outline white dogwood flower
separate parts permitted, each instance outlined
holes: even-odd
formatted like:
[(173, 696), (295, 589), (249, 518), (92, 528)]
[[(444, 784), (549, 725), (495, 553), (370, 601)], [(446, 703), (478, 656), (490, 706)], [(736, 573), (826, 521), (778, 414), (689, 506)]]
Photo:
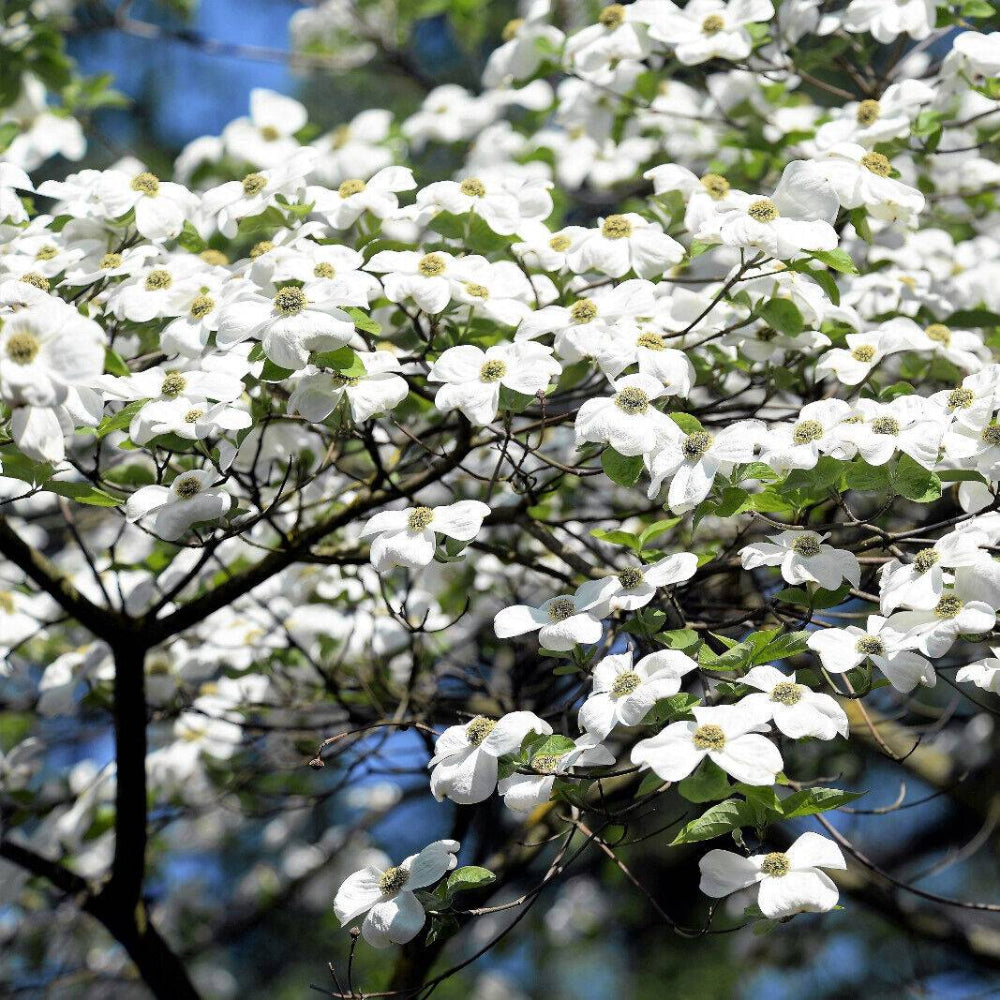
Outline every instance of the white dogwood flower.
[(698, 65), (715, 57), (737, 62), (750, 56), (753, 42), (746, 25), (770, 21), (775, 15), (771, 0), (691, 0), (682, 10), (669, 0), (639, 0), (634, 6), (640, 9), (635, 16), (647, 20), (650, 37), (672, 46), (677, 60), (684, 65)]
[(362, 937), (375, 948), (382, 948), (411, 941), (422, 928), (426, 920), (426, 913), (413, 891), (432, 886), (457, 865), (458, 841), (440, 840), (430, 844), (417, 854), (409, 856), (399, 864), (383, 869), (371, 864), (351, 875), (341, 885), (334, 900), (334, 911), (343, 928), (363, 914), (367, 914), (361, 926)]
[(559, 652), (569, 651), (579, 644), (590, 645), (599, 641), (603, 633), (602, 621), (588, 611), (578, 595), (559, 595), (548, 599), (538, 606), (514, 605), (503, 609), (494, 617), (494, 631), (498, 638), (509, 638), (535, 631), (539, 631), (539, 641), (541, 648)]
[(363, 422), (380, 413), (387, 412), (404, 400), (409, 392), (408, 382), (399, 374), (401, 367), (395, 355), (388, 351), (356, 352), (364, 368), (363, 374), (349, 376), (335, 372), (320, 371), (311, 366), (303, 370), (289, 398), (288, 409), (290, 413), (300, 413), (308, 420), (318, 422), (327, 418), (346, 395), (352, 418), (355, 422)]
[(181, 537), (193, 524), (218, 520), (228, 512), (232, 504), (232, 497), (223, 485), (214, 485), (218, 477), (212, 469), (197, 469), (178, 474), (169, 487), (154, 485), (143, 486), (127, 499), (125, 511), (127, 519), (132, 522), (149, 519), (152, 531), (165, 540), (173, 541)]
[(443, 382), (435, 397), (435, 406), (442, 411), (458, 409), (474, 424), (485, 425), (495, 418), (499, 409), (501, 388), (505, 387), (515, 392), (532, 396), (545, 390), (552, 378), (559, 375), (562, 369), (549, 347), (530, 341), (496, 344), (484, 350), (471, 345), (461, 345), (447, 349), (432, 365), (427, 377), (429, 382)]
[(757, 900), (760, 911), (769, 919), (784, 919), (801, 912), (828, 912), (837, 905), (839, 894), (837, 887), (821, 868), (842, 870), (848, 867), (840, 849), (834, 841), (813, 832), (805, 832), (784, 852), (775, 852), (747, 857), (729, 851), (714, 849), (701, 858), (699, 865), (701, 873), (700, 891), (713, 898), (721, 898), (755, 884), (759, 886)]
[(897, 690), (908, 692), (920, 685), (933, 686), (936, 682), (936, 675), (931, 665), (924, 657), (913, 651), (913, 642), (905, 633), (905, 629), (896, 628), (891, 619), (873, 615), (868, 617), (865, 629), (850, 625), (844, 629), (830, 628), (814, 631), (809, 636), (807, 644), (819, 657), (824, 669), (831, 673), (845, 673), (859, 666), (869, 658)]
[(691, 774), (706, 756), (738, 781), (752, 785), (772, 785), (784, 765), (778, 747), (761, 734), (770, 730), (758, 705), (740, 704), (693, 708), (694, 722), (683, 721), (672, 723), (655, 736), (637, 742), (630, 753), (632, 762), (642, 767), (649, 767), (664, 781), (679, 781)]
[(421, 506), (395, 511), (384, 511), (374, 515), (365, 524), (360, 534), (361, 539), (371, 538), (370, 557), (371, 563), (380, 574), (396, 566), (418, 569), (428, 564), (433, 560), (438, 534), (464, 542), (474, 539), (491, 510), (487, 504), (474, 500), (466, 500), (432, 508)]
[(786, 260), (805, 250), (830, 250), (837, 247), (839, 240), (832, 223), (840, 208), (838, 197), (828, 181), (811, 162), (795, 160), (786, 167), (776, 189), (770, 197), (733, 192), (730, 203), (709, 219), (695, 235), (697, 239), (745, 249), (759, 249), (771, 257)]
[(763, 566), (780, 566), (783, 580), (791, 584), (816, 583), (825, 590), (836, 590), (845, 580), (854, 587), (860, 586), (860, 566), (853, 552), (822, 544), (827, 536), (810, 531), (789, 530), (768, 537), (768, 541), (749, 544), (740, 550), (741, 562), (744, 569), (753, 569)]
[(567, 228), (564, 232), (573, 240), (566, 254), (567, 265), (577, 274), (593, 270), (615, 277), (621, 277), (631, 271), (643, 279), (661, 275), (671, 266), (680, 262), (685, 254), (684, 248), (676, 240), (664, 233), (658, 223), (648, 221), (635, 213), (608, 215), (599, 221), (599, 229)]
[(698, 560), (696, 554), (683, 552), (670, 555), (652, 564), (639, 567), (629, 566), (614, 575), (587, 581), (578, 588), (576, 597), (588, 609), (600, 608), (600, 616), (620, 610), (633, 611), (645, 606), (652, 600), (659, 588), (673, 585), (690, 579), (697, 570)]
[(750, 707), (757, 707), (771, 719), (778, 731), (793, 739), (809, 737), (826, 740), (832, 739), (837, 735), (848, 737), (849, 723), (846, 713), (833, 697), (813, 691), (804, 685), (796, 682), (795, 672), (788, 676), (769, 664), (752, 667), (738, 682), (756, 689), (762, 693), (746, 695), (742, 703)]
[(436, 741), (433, 756), (427, 765), (431, 769), (430, 784), (432, 793), (439, 802), (447, 798), (461, 805), (470, 805), (486, 800), (493, 792), (498, 782), (498, 757), (518, 751), (525, 737), (532, 732), (542, 735), (552, 734), (552, 727), (532, 712), (516, 711), (505, 715), (497, 721), (479, 715), (467, 723), (447, 728)]
[(697, 668), (697, 663), (679, 650), (661, 650), (648, 655), (633, 663), (633, 654), (630, 650), (624, 653), (608, 655), (595, 665), (592, 676), (593, 684), (591, 693), (580, 709), (578, 719), (581, 729), (597, 735), (602, 739), (609, 735), (616, 725), (634, 726), (639, 725), (658, 700), (679, 693), (682, 676)]
[(624, 376), (613, 383), (616, 395), (609, 397), (595, 397), (585, 400), (577, 412), (575, 428), (578, 443), (591, 442), (607, 444), (623, 455), (630, 456), (649, 454), (664, 444), (677, 429), (673, 421), (652, 405), (652, 401), (666, 394), (662, 383), (648, 375), (635, 374)]

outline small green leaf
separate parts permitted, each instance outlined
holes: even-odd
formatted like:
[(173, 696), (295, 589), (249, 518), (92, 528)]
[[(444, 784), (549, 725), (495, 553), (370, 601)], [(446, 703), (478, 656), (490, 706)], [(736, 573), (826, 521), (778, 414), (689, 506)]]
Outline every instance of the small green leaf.
[(852, 274), (859, 274), (858, 268), (848, 253), (839, 247), (828, 251), (814, 251), (809, 254), (814, 259), (841, 273)]
[(761, 318), (774, 329), (787, 336), (794, 337), (801, 333), (805, 326), (803, 316), (797, 305), (789, 299), (781, 298), (772, 298), (765, 303), (760, 312)]
[(487, 869), (479, 866), (465, 866), (456, 869), (449, 874), (446, 884), (446, 890), (448, 897), (460, 892), (468, 891), (482, 888), (495, 882), (496, 875)]
[(710, 807), (702, 816), (690, 822), (679, 832), (671, 843), (672, 846), (709, 840), (746, 825), (751, 825), (752, 818), (747, 803), (735, 798), (731, 798)]
[(643, 469), (643, 456), (624, 456), (617, 452), (614, 448), (608, 447), (602, 453), (601, 459), (602, 467), (609, 478), (618, 485), (625, 487), (631, 487), (635, 486)]
[(678, 786), (678, 793), (688, 801), (695, 803), (713, 802), (724, 799), (729, 795), (731, 790), (728, 778), (725, 772), (710, 759), (706, 757), (691, 775), (681, 781)]
[(832, 788), (817, 787), (797, 791), (782, 800), (782, 812), (785, 819), (803, 817), (839, 808), (864, 796), (867, 792), (853, 792)]

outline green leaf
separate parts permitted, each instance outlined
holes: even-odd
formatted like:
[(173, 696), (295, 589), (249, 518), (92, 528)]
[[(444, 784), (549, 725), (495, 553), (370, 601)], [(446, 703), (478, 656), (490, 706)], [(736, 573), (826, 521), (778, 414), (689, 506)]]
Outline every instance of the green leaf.
[(576, 748), (573, 740), (559, 734), (548, 735), (539, 745), (532, 744), (529, 760), (539, 756), (562, 756)]
[(668, 415), (687, 435), (705, 430), (702, 425), (694, 415), (681, 412), (675, 412)]
[(947, 326), (955, 328), (984, 327), (1000, 326), (1000, 314), (983, 309), (970, 309), (955, 311), (943, 321)]
[(725, 799), (730, 793), (731, 789), (727, 775), (719, 766), (706, 757), (694, 772), (678, 784), (678, 792), (686, 800), (695, 803), (713, 802)]
[(345, 311), (351, 316), (357, 329), (376, 337), (380, 335), (382, 331), (381, 325), (357, 307), (345, 307)]
[(705, 813), (682, 828), (671, 843), (671, 846), (698, 842), (716, 838), (734, 829), (751, 824), (751, 818), (747, 803), (735, 798), (731, 798), (710, 807)]
[(269, 359), (266, 359), (259, 377), (261, 381), (268, 382), (280, 382), (285, 380), (293, 374), (292, 370), (286, 369), (277, 365)]
[(469, 891), (482, 888), (495, 882), (497, 876), (487, 869), (479, 866), (463, 866), (452, 871), (447, 878), (446, 887), (446, 893), (449, 898), (459, 892)]
[(817, 787), (797, 791), (782, 800), (782, 812), (785, 819), (803, 817), (839, 808), (864, 796), (867, 792), (853, 792), (832, 788)]
[(858, 235), (864, 241), (869, 244), (873, 243), (873, 238), (869, 224), (867, 210), (862, 207), (853, 209), (849, 213), (850, 221)]
[(807, 648), (807, 641), (809, 633), (805, 631), (798, 631), (781, 634), (770, 641), (763, 648), (751, 655), (750, 665), (756, 665), (775, 661), (787, 658), (802, 652)]
[(114, 507), (124, 503), (123, 498), (116, 497), (88, 483), (73, 482), (50, 480), (42, 486), (44, 490), (76, 501), (83, 504), (104, 507)]
[(770, 326), (786, 336), (795, 337), (803, 331), (805, 324), (802, 314), (797, 305), (789, 299), (783, 298), (772, 298), (766, 302), (760, 311), (761, 318)]
[(936, 474), (925, 469), (905, 453), (900, 457), (892, 480), (895, 491), (907, 499), (922, 503), (930, 503), (940, 498), (942, 494), (941, 480)]
[(131, 372), (121, 357), (114, 351), (110, 348), (106, 348), (104, 367), (106, 372), (110, 374), (122, 377), (128, 377)]
[(891, 484), (889, 472), (886, 466), (873, 467), (860, 459), (847, 464), (845, 470), (846, 488), (862, 492), (884, 492), (890, 489)]
[(666, 647), (670, 649), (684, 650), (690, 648), (700, 641), (699, 635), (695, 630), (686, 628), (661, 632), (654, 637)]
[(858, 269), (849, 254), (842, 249), (838, 248), (828, 251), (814, 251), (809, 254), (814, 259), (841, 273), (852, 274), (859, 274)]
[(591, 530), (590, 534), (594, 537), (600, 540), (614, 545), (626, 547), (633, 551), (637, 551), (641, 547), (639, 538), (634, 534), (618, 529), (612, 530), (596, 528)]
[(690, 715), (692, 708), (701, 704), (701, 699), (696, 696), (686, 692), (681, 692), (672, 696), (658, 700), (643, 720), (643, 725), (660, 725), (666, 722), (673, 721)]
[(678, 517), (657, 521), (643, 530), (639, 538), (639, 549), (646, 548), (651, 540), (674, 527), (681, 522), (682, 518)]
[(192, 253), (200, 253), (206, 249), (208, 245), (198, 232), (191, 222), (186, 220), (183, 225), (182, 231), (177, 238), (178, 245), (182, 248)]
[(124, 430), (128, 428), (135, 414), (139, 412), (148, 400), (143, 399), (130, 402), (115, 414), (104, 418), (96, 429), (95, 433), (98, 438), (102, 438), (108, 434), (120, 430)]
[(603, 451), (601, 458), (602, 467), (607, 476), (618, 485), (625, 487), (631, 487), (635, 486), (643, 469), (643, 461), (642, 456), (623, 456), (613, 448), (609, 447)]

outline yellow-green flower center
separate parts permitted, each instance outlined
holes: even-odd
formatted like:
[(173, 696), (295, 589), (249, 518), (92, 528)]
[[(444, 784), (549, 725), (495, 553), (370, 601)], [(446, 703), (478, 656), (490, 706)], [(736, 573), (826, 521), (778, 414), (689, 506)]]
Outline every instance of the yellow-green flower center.
[(120, 253), (108, 252), (103, 255), (99, 264), (100, 269), (105, 270), (116, 269), (122, 266), (123, 258)]
[(747, 214), (756, 221), (760, 223), (769, 223), (775, 221), (780, 215), (778, 208), (771, 199), (765, 198), (754, 200), (747, 208)]
[(612, 30), (618, 28), (625, 22), (626, 14), (625, 7), (621, 4), (616, 3), (607, 6), (602, 9), (599, 15), (598, 20), (601, 25), (607, 29)]
[(794, 426), (792, 433), (793, 442), (797, 445), (804, 445), (823, 438), (824, 430), (823, 424), (816, 420), (809, 419), (801, 421)]
[(993, 447), (1000, 446), (1000, 425), (996, 424), (989, 424), (983, 430), (981, 434), (982, 441), (988, 445)]
[(718, 14), (713, 14), (708, 16), (703, 20), (701, 28), (703, 34), (710, 36), (718, 33), (724, 29), (725, 25), (723, 17)]
[(302, 311), (307, 305), (307, 298), (302, 289), (296, 286), (287, 286), (279, 290), (274, 297), (273, 304), (276, 311), (285, 316), (295, 315)]
[(194, 299), (189, 310), (191, 317), (195, 319), (202, 319), (213, 311), (215, 307), (215, 303), (214, 299), (207, 295), (201, 294)]
[(975, 400), (975, 395), (972, 390), (964, 387), (960, 387), (953, 390), (948, 397), (948, 406), (950, 410), (961, 409), (970, 408)]
[(502, 359), (492, 359), (485, 362), (480, 369), (480, 380), (484, 382), (496, 382), (503, 378), (507, 371), (507, 365)]
[(313, 275), (318, 278), (331, 279), (335, 276), (335, 268), (328, 262), (319, 262), (314, 268)]
[(606, 239), (616, 240), (632, 236), (632, 224), (630, 220), (622, 215), (611, 215), (606, 218), (601, 229), (602, 234)]
[(392, 866), (384, 871), (379, 880), (378, 886), (381, 894), (388, 897), (395, 896), (398, 892), (402, 890), (409, 880), (409, 871), (399, 866)]
[(265, 176), (259, 173), (250, 173), (243, 178), (242, 185), (244, 194), (249, 197), (253, 197), (257, 195), (267, 187), (267, 180)]
[(463, 180), (460, 185), (461, 194), (471, 197), (483, 197), (486, 193), (486, 188), (482, 181), (474, 177), (470, 177)]
[(888, 177), (891, 172), (891, 164), (888, 158), (884, 154), (876, 152), (872, 152), (865, 155), (861, 158), (861, 165), (871, 172), (881, 177)]
[(50, 288), (50, 283), (48, 279), (42, 275), (36, 272), (26, 272), (20, 276), (20, 281), (47, 292)]
[(204, 415), (204, 410), (196, 408), (193, 408), (186, 413), (184, 417), (184, 422), (191, 424), (197, 423)]
[(501, 34), (502, 40), (506, 42), (515, 38), (523, 26), (526, 21), (522, 18), (515, 18), (508, 21), (504, 27)]
[(950, 344), (952, 337), (952, 333), (948, 326), (938, 323), (934, 323), (926, 327), (925, 334), (929, 339), (935, 342), (940, 343), (946, 346)]
[(132, 190), (148, 197), (154, 198), (158, 195), (160, 187), (159, 179), (153, 174), (149, 172), (143, 172), (133, 178), (130, 185)]
[(573, 601), (568, 598), (559, 598), (550, 603), (547, 609), (547, 617), (553, 622), (560, 622), (565, 620), (572, 616), (575, 612), (575, 607)]
[(633, 671), (626, 671), (617, 675), (611, 687), (611, 696), (617, 698), (624, 697), (635, 691), (641, 685), (641, 679), (637, 673)]
[(770, 701), (788, 706), (792, 706), (798, 703), (802, 697), (802, 693), (801, 686), (791, 681), (782, 681), (775, 685), (771, 692)]
[(420, 274), (426, 277), (434, 277), (443, 273), (446, 268), (446, 263), (443, 257), (435, 253), (430, 253), (423, 256), (419, 262), (417, 268)]
[(885, 654), (885, 647), (883, 642), (879, 637), (866, 635), (860, 638), (857, 642), (855, 647), (856, 651), (867, 656), (880, 656)]
[(819, 538), (815, 534), (807, 533), (793, 540), (790, 547), (797, 554), (804, 557), (810, 557), (818, 555), (820, 551), (821, 545)]
[(777, 878), (787, 875), (791, 869), (791, 862), (787, 854), (780, 852), (773, 852), (766, 855), (762, 863), (761, 868), (762, 872), (768, 876)]
[(875, 357), (876, 351), (874, 347), (870, 345), (860, 345), (851, 350), (851, 357), (855, 360), (864, 363), (868, 363)]
[(338, 188), (338, 193), (341, 198), (345, 199), (362, 192), (366, 187), (366, 182), (358, 178), (351, 178), (343, 181)]
[(636, 340), (636, 346), (659, 353), (665, 349), (665, 342), (663, 336), (657, 333), (650, 331), (643, 331)]
[(187, 383), (185, 376), (180, 371), (168, 371), (165, 375), (161, 387), (161, 395), (171, 398), (179, 396), (183, 393), (186, 387)]
[(714, 200), (720, 200), (726, 196), (730, 190), (730, 184), (726, 178), (716, 173), (708, 173), (699, 180), (701, 184)]
[(472, 283), (466, 283), (465, 286), (466, 291), (470, 296), (484, 300), (490, 298), (490, 292), (488, 288), (480, 284)]
[(45, 244), (35, 254), (35, 259), (41, 261), (46, 261), (55, 258), (58, 254), (58, 248), (51, 244)]
[(923, 574), (928, 571), (940, 561), (940, 556), (937, 550), (932, 547), (921, 550), (916, 554), (912, 564), (917, 573)]
[(624, 412), (630, 415), (642, 415), (649, 409), (649, 397), (642, 389), (632, 386), (627, 386), (618, 392), (614, 398), (615, 405)]
[(411, 532), (420, 532), (427, 528), (433, 520), (434, 514), (432, 509), (424, 506), (420, 506), (412, 510), (408, 518), (408, 527)]
[(718, 752), (724, 749), (726, 742), (725, 734), (721, 727), (715, 724), (705, 724), (697, 727), (692, 736), (695, 747), (701, 750), (714, 751)]
[(34, 361), (40, 351), (41, 343), (35, 335), (27, 331), (19, 331), (9, 337), (5, 346), (6, 352), (11, 361), (18, 365), (25, 366)]
[(572, 241), (569, 237), (561, 234), (554, 236), (549, 240), (549, 247), (553, 250), (560, 253), (566, 251), (570, 246)]
[(955, 594), (945, 594), (939, 600), (934, 609), (935, 616), (941, 619), (946, 620), (954, 618), (959, 614), (964, 606), (964, 602)]
[(496, 725), (496, 721), (482, 716), (477, 716), (470, 721), (466, 727), (466, 737), (471, 744), (477, 747), (481, 745), (492, 732)]
[(640, 586), (645, 580), (644, 574), (641, 569), (634, 567), (627, 567), (618, 574), (618, 579), (624, 589), (634, 589)]
[(174, 485), (174, 491), (176, 495), (182, 499), (190, 499), (201, 492), (202, 487), (200, 479), (195, 476), (181, 477)]
[(886, 416), (881, 416), (874, 419), (871, 424), (872, 433), (876, 434), (890, 436), (898, 436), (900, 429), (899, 421), (892, 417)]
[(262, 255), (267, 253), (274, 249), (274, 244), (268, 240), (257, 242), (250, 250), (249, 255), (251, 259), (256, 259)]
[(170, 273), (164, 269), (155, 269), (150, 271), (145, 280), (145, 286), (146, 290), (153, 291), (165, 290), (171, 287), (173, 278)]
[(572, 321), (576, 324), (585, 324), (590, 322), (598, 316), (598, 307), (590, 298), (583, 298), (574, 303), (569, 310)]
[(700, 458), (705, 455), (713, 443), (714, 439), (713, 435), (706, 431), (697, 431), (687, 435), (681, 447), (685, 458), (692, 460)]
[(208, 248), (200, 252), (199, 257), (206, 263), (213, 266), (226, 266), (229, 262), (228, 257), (222, 252), (213, 248)]
[(881, 106), (878, 100), (868, 99), (861, 102), (858, 106), (856, 113), (856, 119), (857, 123), (863, 126), (869, 126), (881, 117)]

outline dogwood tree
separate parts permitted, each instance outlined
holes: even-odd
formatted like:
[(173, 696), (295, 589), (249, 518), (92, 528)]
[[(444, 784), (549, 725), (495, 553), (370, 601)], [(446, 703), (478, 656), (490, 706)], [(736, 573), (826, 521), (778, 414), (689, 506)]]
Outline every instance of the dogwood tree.
[[(224, 130), (181, 149), (170, 174), (133, 156), (78, 167), (94, 111), (123, 98), (67, 61), (60, 34), (94, 27), (219, 52), (221, 43), (167, 20), (139, 21), (127, 2), (75, 16), (72, 2), (17, 0), (0, 21), (0, 746), (0, 926), (12, 989), (125, 979), (169, 1000), (247, 993), (228, 944), (294, 907), (314, 958), (294, 994), (426, 998), (457, 976), (457, 989), (538, 918), (621, 921), (641, 907), (649, 947), (683, 937), (686, 958), (752, 931), (823, 935), (874, 912), (971, 969), (996, 968), (1000, 884), (981, 852), (995, 849), (1000, 583), (1000, 244), (996, 239), (1000, 18), (981, 0), (646, 0), (601, 6), (533, 1), (491, 37), (500, 4), (305, 4), (290, 23), (291, 48), (234, 54), (285, 59), (331, 86), (368, 66), (404, 78), (421, 99), (401, 115), (376, 105), (324, 132), (294, 96), (257, 88)], [(473, 88), (438, 76), (420, 60), (417, 30), (438, 13), (487, 43)], [(186, 892), (177, 867), (192, 848), (216, 857), (225, 874), (213, 892)], [(961, 877), (942, 885), (924, 879), (960, 859)]]

